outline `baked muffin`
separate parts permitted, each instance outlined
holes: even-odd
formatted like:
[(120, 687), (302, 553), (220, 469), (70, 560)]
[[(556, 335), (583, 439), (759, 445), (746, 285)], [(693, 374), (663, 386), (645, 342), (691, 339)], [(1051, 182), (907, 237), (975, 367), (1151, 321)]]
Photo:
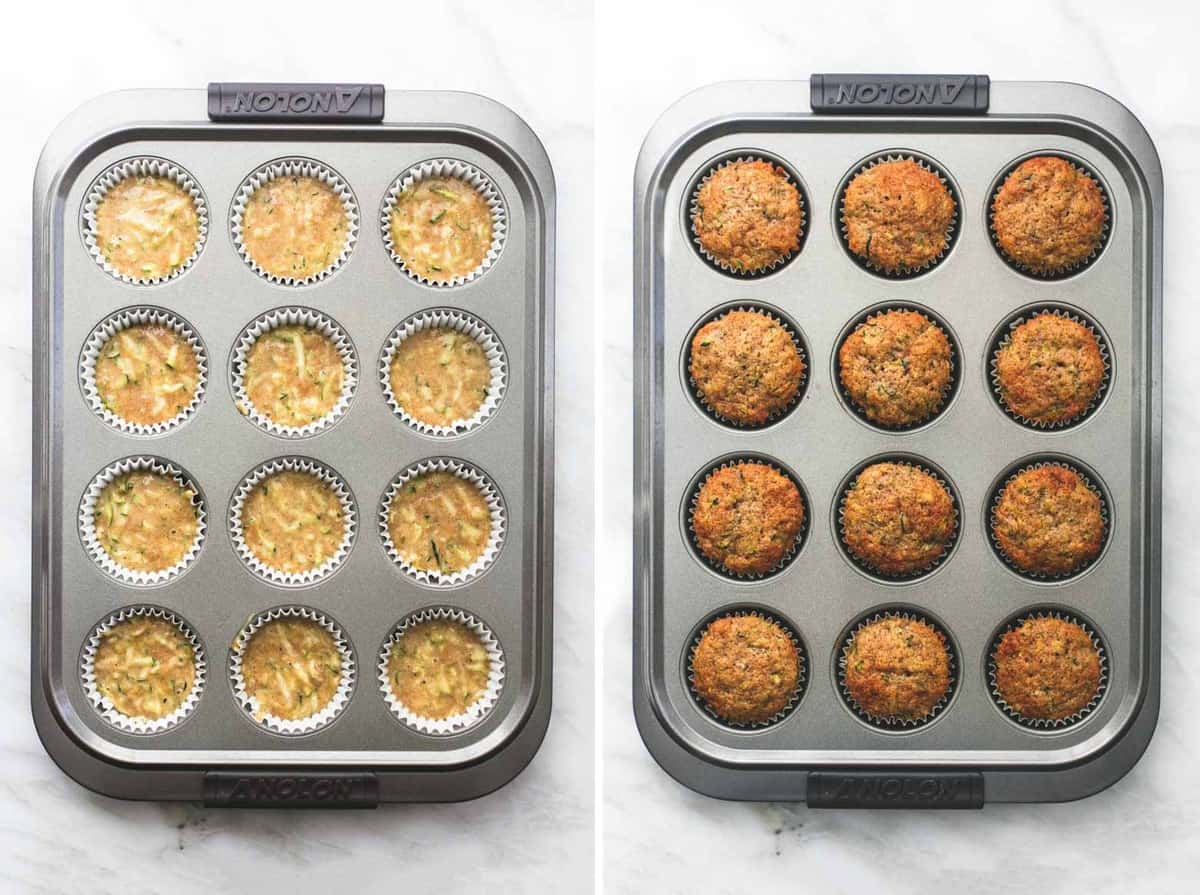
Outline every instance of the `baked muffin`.
[(487, 198), (473, 185), (458, 176), (435, 176), (419, 180), (398, 193), (390, 213), (389, 228), (393, 251), (403, 262), (407, 269), (433, 283), (447, 283), (475, 272), (484, 262), (493, 242), (492, 210)]
[(243, 387), (254, 410), (273, 423), (285, 427), (299, 428), (321, 419), (331, 412), (341, 397), (345, 373), (344, 361), (334, 341), (316, 328), (304, 325), (286, 325), (269, 330), (257, 338), (247, 353), (242, 372)]
[(950, 655), (944, 635), (929, 623), (900, 616), (888, 615), (866, 624), (854, 632), (844, 652), (844, 681), (846, 690), (861, 709), (875, 718), (918, 721), (928, 717), (949, 691), (951, 682)]
[(995, 360), (995, 371), (1002, 401), (1010, 412), (1035, 424), (1052, 425), (1070, 422), (1085, 412), (1100, 393), (1106, 374), (1105, 364), (1097, 338), (1088, 327), (1072, 319), (1049, 312), (1041, 312), (1018, 325), (998, 350)]
[(136, 615), (115, 624), (103, 631), (92, 662), (96, 690), (122, 715), (135, 719), (157, 720), (168, 716), (182, 707), (196, 684), (195, 654), (192, 644), (179, 627), (166, 619), (145, 615)]
[(1100, 655), (1089, 634), (1077, 623), (1047, 616), (1029, 618), (1003, 635), (992, 658), (997, 693), (1007, 706), (1023, 718), (1055, 721), (1067, 719), (1088, 706), (1099, 690), (1102, 677)]
[(735, 724), (764, 723), (785, 709), (798, 689), (800, 677), (800, 657), (796, 644), (779, 624), (756, 615), (718, 617), (707, 626), (693, 652), (691, 663), (692, 683), (695, 692), (720, 718)]
[(317, 569), (338, 554), (344, 538), (346, 522), (340, 498), (330, 485), (317, 476), (305, 471), (285, 470), (269, 475), (254, 485), (241, 506), (242, 539), (252, 554), (267, 567), (284, 574), (298, 574)]
[(135, 324), (116, 332), (104, 343), (95, 361), (94, 378), (97, 392), (105, 408), (127, 424), (154, 425), (172, 420), (188, 408), (196, 394), (200, 381), (199, 362), (195, 351), (185, 338), (169, 326), (158, 324)]
[(133, 175), (123, 179), (105, 193), (95, 210), (95, 239), (100, 252), (117, 273), (134, 279), (153, 280), (168, 278), (185, 264), (197, 249), (201, 236), (199, 211), (192, 196), (171, 178), (152, 175)]
[(943, 328), (916, 310), (896, 309), (873, 315), (846, 338), (838, 352), (838, 378), (854, 406), (870, 420), (880, 425), (894, 427), (916, 424), (930, 418), (940, 410), (948, 397), (952, 373), (952, 351), (950, 342)]
[(842, 512), (842, 538), (851, 554), (870, 568), (886, 575), (901, 576), (922, 572), (932, 567), (943, 555), (952, 543), (957, 527), (957, 517), (953, 500), (947, 488), (932, 475), (907, 463), (882, 462), (868, 466), (859, 473), (844, 497)]
[(256, 701), (255, 718), (261, 722), (267, 716), (292, 721), (311, 717), (325, 708), (336, 694), (342, 678), (342, 657), (334, 636), (317, 621), (303, 617), (285, 616), (267, 622), (251, 635), (242, 652), (241, 674), (246, 694)]
[(843, 197), (841, 218), (848, 247), (852, 253), (871, 265), (890, 273), (922, 269), (936, 261), (948, 247), (950, 230), (956, 213), (955, 202), (950, 191), (937, 175), (909, 158), (880, 162), (855, 175), (848, 184)]
[(788, 406), (796, 396), (803, 380), (804, 362), (790, 333), (768, 314), (760, 311), (732, 310), (702, 326), (692, 340), (689, 356), (689, 374), (702, 401), (720, 416), (742, 425), (761, 425)]
[(481, 344), (469, 335), (450, 327), (431, 327), (409, 335), (397, 346), (389, 366), (389, 385), (396, 403), (412, 418), (427, 425), (449, 427), (470, 420), (481, 408), (491, 388), (491, 364)]
[(1017, 568), (1026, 572), (1050, 576), (1069, 574), (1098, 557), (1104, 543), (1105, 529), (1101, 499), (1077, 471), (1060, 464), (1047, 464), (1021, 471), (1005, 485), (992, 511), (992, 534), (1003, 555)]
[(195, 502), (196, 492), (169, 475), (147, 470), (130, 472), (117, 476), (101, 490), (94, 507), (94, 533), (100, 548), (121, 568), (137, 572), (151, 573), (167, 571), (184, 559), (195, 543), (199, 529), (198, 507)]
[(1051, 156), (1037, 156), (1022, 162), (1006, 178), (992, 201), (992, 227), (997, 245), (1007, 258), (1019, 266), (1037, 274), (1048, 275), (1070, 270), (1088, 260), (1100, 247), (1105, 234), (1106, 206), (1100, 186), (1091, 176), (1064, 159)]
[(698, 548), (704, 556), (734, 575), (752, 575), (770, 573), (794, 548), (804, 520), (804, 505), (799, 489), (789, 477), (761, 462), (739, 462), (713, 471), (701, 486), (693, 507), (691, 526)]
[(418, 718), (441, 720), (466, 713), (486, 695), (491, 668), (491, 661), (487, 649), (479, 635), (460, 621), (444, 618), (434, 618), (408, 626), (390, 648), (387, 660), (387, 670), (390, 692), (397, 702)]
[(483, 555), (491, 538), (491, 511), (486, 498), (477, 484), (447, 471), (432, 471), (417, 475), (402, 484), (391, 498), (387, 511), (387, 526), (393, 549), (401, 560), (416, 570), (446, 575), (467, 569)]
[(264, 183), (251, 194), (242, 213), (241, 232), (242, 245), (252, 261), (268, 274), (282, 278), (303, 280), (320, 275), (333, 267), (345, 249), (350, 236), (350, 222), (342, 199), (332, 187), (316, 177), (294, 175), (276, 177)]
[(799, 249), (804, 219), (799, 191), (789, 180), (784, 169), (766, 161), (734, 161), (716, 170), (699, 187), (692, 216), (692, 228), (703, 251), (721, 265), (736, 272), (752, 273), (765, 270), (784, 260)]

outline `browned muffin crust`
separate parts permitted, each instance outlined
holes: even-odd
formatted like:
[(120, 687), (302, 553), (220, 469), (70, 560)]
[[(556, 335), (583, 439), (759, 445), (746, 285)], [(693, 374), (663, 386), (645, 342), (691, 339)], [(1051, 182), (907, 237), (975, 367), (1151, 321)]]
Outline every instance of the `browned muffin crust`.
[(803, 216), (799, 192), (788, 180), (784, 169), (766, 161), (735, 161), (717, 170), (699, 188), (692, 220), (692, 228), (705, 252), (735, 271), (754, 272), (769, 268), (798, 250), (803, 223)]
[(1103, 194), (1096, 180), (1064, 159), (1050, 156), (1039, 156), (1024, 161), (1009, 174), (994, 197), (992, 204), (992, 226), (997, 243), (1004, 255), (1017, 264), (1036, 273), (1049, 274), (1069, 270), (1090, 258), (1100, 246), (1104, 235), (1106, 211)]
[(734, 723), (755, 723), (767, 721), (787, 707), (799, 684), (800, 662), (797, 646), (779, 624), (757, 615), (719, 617), (705, 628), (692, 656), (692, 677), (695, 691), (721, 718)]
[(845, 652), (845, 687), (854, 700), (869, 715), (885, 719), (920, 720), (930, 715), (950, 687), (950, 656), (944, 635), (928, 623), (899, 616), (886, 616), (863, 626), (855, 632)]
[(993, 657), (996, 688), (1000, 697), (1017, 714), (1027, 719), (1064, 720), (1085, 708), (1098, 693), (1101, 682), (1101, 666), (1100, 655), (1091, 637), (1079, 624), (1054, 617), (1033, 617), (1003, 635)]
[(785, 328), (767, 314), (759, 311), (733, 310), (704, 325), (693, 338), (689, 358), (689, 374), (700, 396), (718, 415), (745, 425), (760, 425), (786, 407), (795, 397), (803, 380), (804, 363), (793, 339)]
[(842, 512), (842, 534), (845, 545), (854, 556), (874, 569), (889, 575), (914, 574), (930, 567), (944, 554), (953, 538), (958, 525), (953, 499), (945, 486), (929, 473), (905, 463), (883, 462), (866, 467), (857, 477), (846, 494)]
[(1049, 575), (1067, 574), (1096, 559), (1103, 545), (1105, 528), (1100, 497), (1075, 470), (1059, 464), (1050, 464), (1021, 471), (1005, 486), (993, 511), (992, 532), (1004, 556), (1014, 565), (1027, 572)]
[(956, 211), (954, 198), (938, 176), (909, 158), (881, 162), (854, 176), (846, 188), (841, 217), (850, 251), (872, 265), (893, 273), (923, 268), (938, 259), (948, 246), (949, 233)]
[(692, 516), (692, 527), (700, 552), (733, 574), (762, 574), (773, 570), (793, 547), (803, 524), (804, 508), (799, 489), (787, 476), (762, 463), (741, 462), (714, 471), (700, 488)]
[(1105, 365), (1097, 338), (1088, 327), (1074, 320), (1047, 311), (1036, 315), (1014, 329), (996, 356), (996, 374), (1002, 400), (1010, 412), (1036, 423), (1059, 424), (1071, 421), (1086, 411), (1099, 393), (1105, 377)]
[(949, 339), (941, 327), (917, 311), (901, 309), (888, 311), (871, 317), (847, 337), (838, 352), (839, 378), (854, 405), (871, 421), (887, 426), (911, 425), (930, 418), (942, 408), (948, 395), (952, 372), (952, 353)]

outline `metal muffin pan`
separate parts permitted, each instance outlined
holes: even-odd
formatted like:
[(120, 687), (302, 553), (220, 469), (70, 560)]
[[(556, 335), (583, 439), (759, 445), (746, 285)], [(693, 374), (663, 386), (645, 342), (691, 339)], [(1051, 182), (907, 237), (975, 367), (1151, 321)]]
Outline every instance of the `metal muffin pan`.
[[(52, 135), (39, 162), (34, 185), (34, 419), (32, 698), (35, 725), (49, 753), (67, 773), (91, 789), (125, 798), (203, 800), (230, 805), (371, 805), (379, 801), (440, 801), (472, 798), (514, 778), (536, 752), (548, 725), (551, 691), (552, 551), (552, 376), (555, 189), (550, 162), (534, 133), (510, 109), (469, 94), (389, 91), (373, 85), (212, 85), (205, 90), (135, 91), (102, 96), (73, 113)], [(206, 501), (207, 533), (198, 555), (185, 573), (155, 587), (132, 587), (104, 573), (85, 551), (76, 522), (81, 496), (96, 472), (131, 454), (163, 457), (193, 475)], [(245, 326), (265, 311), (295, 305), (315, 309), (340, 323), (358, 355), (358, 386), (343, 417), (309, 437), (280, 437), (257, 426), (236, 409), (230, 370), (236, 340)], [(118, 309), (142, 305), (166, 308), (187, 320), (208, 350), (208, 382), (202, 402), (186, 421), (156, 436), (129, 435), (105, 423), (90, 407), (79, 381), (80, 350), (97, 323)], [(266, 609), (304, 605), (337, 620), (358, 661), (353, 693), (339, 717), (312, 734), (284, 737), (253, 722), (237, 703), (228, 671), (230, 649), (241, 627)], [(209, 226), (204, 249), (186, 272), (156, 286), (126, 283), (104, 271), (89, 254), (80, 228), (83, 199), (96, 176), (121, 159), (148, 155), (168, 159), (189, 172), (208, 200)], [(245, 472), (275, 458), (300, 456), (337, 470), (357, 510), (357, 533), (338, 569), (310, 584), (284, 587), (251, 573), (232, 544), (227, 507)], [(344, 177), (358, 204), (359, 230), (352, 251), (334, 273), (308, 286), (278, 285), (255, 273), (237, 253), (229, 223), (235, 194), (246, 175), (283, 156), (315, 159)], [(208, 653), (208, 680), (197, 706), (183, 722), (159, 734), (134, 736), (107, 723), (89, 702), (80, 679), (80, 652), (94, 625), (121, 607), (158, 605), (186, 620)], [(463, 285), (440, 289), (416, 282), (389, 257), (381, 234), (380, 209), (392, 180), (411, 165), (433, 158), (457, 158), (487, 173), (505, 199), (508, 240), (486, 273)], [(502, 344), (507, 360), (507, 390), (484, 424), (454, 437), (435, 437), (416, 431), (390, 408), (375, 370), (393, 328), (416, 312), (438, 307), (466, 312), (481, 319)], [(485, 572), (452, 586), (427, 586), (406, 575), (386, 554), (376, 525), (381, 500), (391, 479), (419, 460), (453, 457), (483, 471), (502, 497), (506, 521), (503, 545)], [(445, 606), (476, 616), (494, 633), (505, 659), (503, 686), (493, 709), (479, 722), (450, 736), (429, 736), (399, 721), (385, 700), (375, 669), (382, 644), (399, 621), (421, 609)]]
[[(698, 792), (729, 799), (806, 800), (811, 806), (976, 807), (987, 801), (1061, 801), (1086, 796), (1118, 780), (1140, 757), (1156, 724), (1159, 694), (1162, 172), (1154, 147), (1138, 121), (1112, 98), (1084, 86), (1046, 83), (989, 83), (985, 76), (824, 75), (810, 81), (721, 83), (693, 92), (666, 111), (646, 137), (635, 172), (634, 237), (635, 322), (634, 707), (639, 730), (649, 750), (668, 773)], [(679, 520), (693, 477), (720, 457), (766, 455), (804, 480), (811, 516), (802, 551), (780, 572), (752, 582), (720, 577), (697, 557)], [(1025, 427), (1004, 413), (990, 390), (989, 348), (998, 327), (1019, 309), (1043, 302), (1078, 308), (1102, 327), (1111, 352), (1111, 380), (1100, 405), (1080, 424), (1051, 432)], [(1080, 273), (1056, 281), (1024, 275), (1002, 260), (989, 237), (987, 210), (996, 178), (1018, 158), (1041, 151), (1078, 157), (1102, 180), (1110, 200), (1110, 231), (1101, 254)], [(725, 425), (699, 408), (684, 372), (688, 333), (716, 307), (741, 305), (777, 307), (804, 333), (810, 377), (802, 402), (781, 419), (758, 430)], [(871, 308), (889, 305), (926, 307), (944, 321), (955, 344), (958, 382), (947, 405), (931, 422), (899, 432), (864, 424), (841, 396), (832, 360), (846, 327)], [(867, 460), (892, 454), (943, 472), (958, 500), (959, 530), (954, 550), (931, 573), (902, 581), (888, 581), (859, 570), (839, 549), (836, 507), (843, 478)], [(1109, 502), (1109, 537), (1102, 556), (1077, 576), (1046, 583), (1017, 575), (993, 552), (986, 524), (992, 488), (1006, 469), (1041, 457), (1073, 460), (1096, 477)], [(905, 151), (934, 160), (956, 188), (960, 203), (953, 246), (930, 271), (904, 278), (884, 277), (852, 261), (842, 242), (838, 217), (841, 184), (866, 158)], [(784, 160), (805, 187), (808, 232), (800, 253), (777, 271), (754, 277), (729, 277), (702, 258), (693, 243), (688, 214), (691, 185), (715, 160), (759, 153)], [(836, 657), (847, 627), (864, 615), (888, 608), (925, 614), (943, 624), (958, 656), (956, 692), (934, 721), (908, 730), (880, 730), (856, 717), (838, 691)], [(683, 669), (697, 624), (723, 610), (756, 607), (790, 621), (805, 646), (807, 678), (802, 702), (781, 722), (747, 732), (715, 721), (692, 696)], [(1102, 701), (1080, 722), (1053, 731), (1023, 727), (1007, 717), (988, 692), (987, 654), (998, 629), (1019, 612), (1048, 605), (1086, 619), (1106, 644), (1107, 684)]]

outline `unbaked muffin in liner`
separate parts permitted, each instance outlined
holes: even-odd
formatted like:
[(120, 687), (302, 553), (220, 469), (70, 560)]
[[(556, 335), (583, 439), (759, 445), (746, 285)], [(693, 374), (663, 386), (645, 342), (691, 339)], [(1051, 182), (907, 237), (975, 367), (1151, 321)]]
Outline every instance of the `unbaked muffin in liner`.
[[(133, 605), (117, 610), (96, 624), (83, 644), (80, 657), (80, 669), (81, 683), (86, 696), (99, 715), (109, 724), (127, 733), (140, 734), (157, 734), (176, 727), (189, 717), (202, 696), (207, 678), (207, 657), (202, 643), (192, 627), (180, 615), (161, 607), (150, 605)], [(119, 711), (110, 700), (98, 690), (94, 665), (97, 652), (105, 633), (126, 620), (144, 616), (161, 619), (175, 626), (191, 645), (193, 652), (195, 675), (194, 685), (178, 708), (169, 714), (157, 719), (128, 716)]]
[[(117, 162), (101, 173), (91, 185), (84, 199), (82, 211), (82, 226), (85, 245), (93, 260), (104, 270), (116, 279), (131, 285), (156, 285), (178, 278), (194, 264), (207, 240), (209, 220), (208, 206), (203, 191), (191, 175), (180, 166), (165, 159), (151, 156), (141, 156)], [(144, 176), (162, 177), (172, 181), (191, 197), (196, 209), (198, 237), (191, 254), (167, 276), (151, 277), (132, 277), (118, 272), (105, 256), (98, 242), (96, 212), (101, 202), (109, 191), (128, 178)]]
[[(79, 531), (86, 551), (101, 569), (124, 584), (132, 586), (154, 586), (176, 578), (183, 573), (193, 564), (201, 549), (206, 535), (206, 506), (198, 486), (188, 473), (169, 461), (154, 456), (139, 455), (124, 458), (109, 465), (95, 476), (83, 494), (78, 514)], [(129, 569), (114, 561), (97, 538), (95, 530), (95, 516), (96, 504), (105, 487), (120, 476), (132, 472), (149, 472), (169, 477), (180, 486), (193, 492), (192, 503), (196, 510), (197, 528), (193, 543), (182, 558), (168, 569), (151, 572)]]
[[(507, 211), (502, 194), (491, 178), (477, 167), (456, 159), (436, 158), (415, 164), (398, 175), (390, 185), (381, 204), (380, 215), (381, 235), (388, 253), (397, 266), (418, 283), (435, 288), (451, 288), (472, 282), (480, 277), (496, 264), (505, 244), (508, 226)], [(458, 178), (473, 186), (486, 201), (491, 211), (492, 231), (492, 242), (480, 265), (468, 274), (454, 277), (447, 281), (434, 281), (410, 268), (396, 250), (391, 236), (391, 214), (400, 193), (419, 182), (432, 177)]]
[[(93, 412), (111, 427), (130, 435), (149, 436), (162, 434), (183, 424), (193, 417), (199, 407), (207, 386), (208, 360), (205, 346), (191, 324), (173, 312), (155, 306), (136, 306), (117, 311), (104, 319), (93, 329), (82, 349), (79, 364), (79, 376), (85, 399)], [(194, 353), (197, 365), (197, 385), (191, 400), (186, 407), (169, 420), (151, 424), (136, 423), (123, 419), (105, 405), (96, 384), (95, 367), (101, 351), (108, 340), (118, 333), (136, 325), (155, 325), (169, 328), (185, 341)]]
[[(384, 700), (392, 714), (408, 727), (421, 733), (436, 736), (447, 736), (463, 732), (481, 722), (497, 704), (505, 682), (506, 667), (503, 649), (491, 629), (476, 616), (456, 607), (439, 606), (420, 609), (404, 617), (392, 629), (384, 641), (377, 660), (377, 677)], [(416, 714), (403, 704), (393, 693), (388, 668), (391, 650), (404, 632), (415, 625), (432, 620), (449, 620), (462, 624), (478, 636), (488, 654), (490, 665), (486, 690), (465, 712), (441, 719), (427, 718)]]
[[(490, 327), (479, 318), (464, 311), (450, 308), (436, 308), (416, 313), (403, 320), (390, 334), (380, 354), (378, 372), (385, 400), (394, 413), (409, 426), (422, 434), (434, 437), (451, 437), (473, 431), (489, 419), (498, 407), (504, 395), (508, 380), (507, 358), (502, 344)], [(471, 417), (455, 421), (453, 425), (435, 425), (415, 419), (398, 403), (391, 386), (390, 368), (396, 352), (405, 340), (419, 332), (437, 328), (448, 328), (469, 336), (479, 344), (490, 366), (491, 378), (487, 396), (479, 408)]]
[[(352, 646), (339, 624), (327, 615), (315, 609), (297, 605), (287, 605), (268, 609), (253, 616), (239, 632), (231, 646), (228, 661), (228, 673), (236, 702), (250, 719), (257, 725), (276, 734), (291, 736), (310, 734), (328, 726), (340, 715), (349, 702), (355, 688), (357, 671), (355, 654)], [(254, 634), (268, 623), (282, 618), (306, 619), (316, 623), (330, 633), (341, 658), (341, 677), (338, 687), (329, 701), (321, 710), (305, 718), (293, 720), (262, 712), (257, 700), (247, 692), (242, 670), (244, 653)]]
[[(357, 240), (359, 225), (359, 213), (356, 199), (347, 182), (332, 168), (318, 161), (301, 157), (286, 157), (267, 163), (249, 174), (237, 188), (230, 211), (230, 224), (231, 236), (235, 249), (249, 267), (261, 277), (271, 283), (288, 286), (305, 286), (324, 280), (338, 270), (348, 259)], [(242, 229), (243, 217), (250, 199), (258, 188), (277, 178), (294, 176), (315, 178), (330, 187), (341, 200), (347, 221), (346, 239), (341, 252), (330, 266), (301, 278), (273, 274), (266, 271), (254, 260), (243, 242)]]
[[(384, 548), (392, 562), (410, 578), (418, 583), (433, 587), (452, 587), (478, 578), (490, 568), (502, 548), (507, 528), (507, 515), (502, 496), (490, 478), (480, 469), (465, 461), (447, 457), (437, 457), (419, 461), (400, 472), (388, 485), (381, 499), (378, 514), (379, 534)], [(407, 482), (421, 475), (434, 472), (446, 472), (471, 483), (478, 488), (490, 510), (490, 535), (482, 554), (469, 566), (448, 574), (416, 568), (399, 554), (391, 537), (388, 524), (388, 518), (392, 501)]]
[[(986, 667), (988, 690), (995, 704), (1005, 716), (1025, 729), (1045, 733), (1058, 732), (1082, 722), (1094, 712), (1104, 698), (1110, 678), (1109, 660), (1104, 640), (1096, 628), (1073, 611), (1060, 606), (1048, 605), (1024, 610), (1011, 617), (995, 632), (988, 646)], [(1087, 634), (1098, 653), (1100, 665), (1100, 680), (1095, 694), (1088, 704), (1067, 718), (1057, 719), (1027, 718), (1006, 703), (999, 691), (997, 683), (996, 653), (1004, 636), (1030, 619), (1051, 617), (1077, 625)]]
[[(255, 425), (273, 435), (288, 438), (300, 438), (316, 434), (330, 427), (345, 415), (354, 396), (358, 382), (358, 358), (353, 344), (343, 327), (333, 318), (310, 308), (299, 306), (288, 306), (266, 312), (253, 320), (244, 328), (235, 341), (230, 366), (231, 385), (237, 409)], [(339, 353), (343, 366), (343, 381), (340, 395), (331, 410), (319, 419), (298, 427), (274, 422), (254, 406), (246, 389), (245, 376), (250, 350), (263, 335), (284, 326), (302, 326), (312, 328), (329, 338)]]
[[(259, 465), (244, 477), (231, 498), (228, 515), (229, 533), (237, 554), (252, 573), (272, 584), (293, 587), (310, 585), (334, 573), (345, 561), (353, 545), (357, 529), (357, 512), (352, 493), (342, 477), (333, 468), (313, 459), (296, 456), (288, 456), (273, 459)], [(318, 567), (301, 572), (286, 572), (273, 568), (258, 558), (246, 542), (241, 517), (244, 504), (255, 487), (270, 476), (287, 471), (312, 475), (330, 488), (339, 500), (343, 516), (343, 536), (337, 552)]]

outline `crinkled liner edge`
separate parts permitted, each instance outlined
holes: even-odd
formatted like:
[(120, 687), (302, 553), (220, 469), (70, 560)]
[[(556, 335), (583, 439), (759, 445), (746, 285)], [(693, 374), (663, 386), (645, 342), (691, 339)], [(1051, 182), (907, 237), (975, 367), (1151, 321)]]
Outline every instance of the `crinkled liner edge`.
[[(287, 587), (298, 587), (312, 584), (330, 575), (343, 564), (350, 551), (356, 535), (357, 513), (352, 495), (343, 478), (332, 468), (319, 461), (302, 457), (280, 457), (262, 463), (243, 478), (231, 500), (229, 512), (229, 532), (236, 551), (243, 562), (255, 575), (270, 583)], [(286, 471), (298, 472), (314, 476), (329, 487), (338, 498), (342, 508), (344, 529), (342, 541), (336, 553), (317, 568), (295, 573), (283, 572), (272, 568), (257, 557), (245, 541), (241, 519), (244, 504), (254, 487), (271, 476)]]
[[(488, 325), (472, 314), (454, 309), (431, 309), (414, 314), (402, 321), (390, 334), (380, 356), (379, 369), (380, 380), (386, 402), (395, 415), (421, 434), (433, 437), (450, 437), (467, 433), (477, 428), (489, 419), (499, 406), (507, 387), (508, 370), (506, 353), (499, 339)], [(429, 424), (415, 419), (398, 403), (391, 386), (390, 368), (396, 352), (404, 341), (418, 332), (435, 328), (449, 328), (473, 338), (483, 350), (488, 361), (491, 375), (487, 396), (479, 408), (471, 417), (457, 421), (451, 426)]]
[[(175, 612), (160, 607), (149, 605), (130, 605), (117, 610), (95, 625), (84, 644), (80, 659), (80, 673), (83, 690), (90, 703), (104, 721), (121, 731), (141, 735), (158, 734), (176, 727), (188, 718), (200, 700), (207, 681), (207, 657), (202, 643), (190, 624)], [(164, 620), (175, 626), (189, 642), (193, 651), (195, 681), (185, 700), (170, 714), (157, 719), (126, 715), (120, 712), (110, 700), (100, 692), (96, 684), (94, 666), (95, 656), (104, 634), (122, 622), (142, 615)]]
[[(433, 458), (419, 461), (406, 468), (391, 480), (380, 503), (378, 515), (379, 532), (385, 551), (392, 562), (414, 581), (427, 586), (442, 588), (455, 586), (478, 578), (490, 568), (503, 545), (507, 528), (507, 516), (505, 506), (499, 491), (488, 476), (472, 464), (452, 458)], [(392, 501), (405, 483), (419, 476), (434, 472), (447, 472), (473, 484), (478, 488), (488, 505), (490, 513), (490, 535), (482, 553), (471, 565), (447, 575), (415, 568), (400, 556), (391, 538), (388, 521)]]
[[(331, 167), (315, 160), (302, 157), (287, 157), (267, 163), (249, 174), (238, 187), (231, 207), (229, 221), (231, 237), (236, 251), (246, 264), (258, 275), (270, 283), (292, 287), (306, 286), (326, 279), (339, 269), (348, 259), (357, 241), (359, 226), (359, 213), (356, 199), (347, 182)], [(331, 188), (341, 200), (347, 219), (346, 239), (341, 252), (329, 267), (302, 278), (272, 274), (263, 269), (252, 257), (242, 240), (242, 220), (250, 198), (261, 187), (278, 177), (314, 177)]]
[[(141, 286), (157, 285), (176, 279), (192, 267), (206, 244), (209, 227), (209, 216), (206, 198), (197, 181), (182, 167), (165, 159), (152, 156), (139, 156), (115, 163), (100, 174), (91, 185), (85, 197), (81, 215), (84, 240), (87, 250), (98, 266), (113, 277), (128, 285)], [(166, 277), (132, 277), (118, 272), (105, 256), (97, 241), (96, 222), (96, 211), (108, 192), (125, 179), (141, 176), (165, 177), (180, 186), (192, 199), (197, 215), (198, 237), (190, 255)]]
[[(333, 620), (320, 611), (303, 606), (287, 605), (266, 610), (251, 619), (239, 632), (231, 647), (228, 670), (236, 701), (253, 723), (274, 733), (286, 736), (296, 736), (315, 732), (331, 724), (342, 712), (350, 700), (356, 683), (357, 669), (354, 651), (342, 628)], [(268, 623), (283, 618), (300, 618), (317, 623), (332, 636), (341, 658), (341, 676), (338, 687), (329, 701), (321, 710), (305, 718), (293, 720), (281, 718), (264, 712), (260, 718), (256, 699), (247, 692), (242, 674), (242, 663), (245, 650), (255, 634)]]
[[(206, 349), (194, 328), (180, 316), (168, 310), (151, 306), (137, 306), (115, 312), (104, 319), (93, 329), (83, 347), (79, 364), (79, 375), (85, 398), (92, 411), (111, 427), (128, 435), (149, 436), (165, 433), (185, 423), (195, 415), (206, 391), (208, 378), (208, 361)], [(151, 424), (133, 423), (122, 418), (104, 405), (95, 378), (95, 367), (101, 351), (108, 340), (116, 334), (137, 325), (159, 325), (168, 327), (187, 342), (194, 354), (197, 366), (197, 384), (189, 404), (171, 419)]]
[[(149, 455), (136, 455), (116, 461), (105, 468), (92, 479), (82, 498), (78, 515), (79, 530), (86, 550), (92, 559), (103, 571), (124, 584), (137, 587), (154, 586), (175, 578), (184, 573), (196, 559), (206, 537), (207, 525), (205, 504), (198, 486), (181, 468), (168, 461)], [(196, 508), (197, 529), (192, 545), (180, 560), (167, 569), (150, 572), (137, 571), (125, 568), (112, 559), (96, 537), (95, 530), (95, 505), (105, 486), (126, 473), (147, 471), (169, 477), (181, 487), (193, 491), (192, 505)]]
[[(436, 736), (448, 736), (461, 733), (476, 725), (488, 716), (498, 702), (505, 682), (506, 669), (503, 649), (491, 629), (473, 614), (455, 607), (435, 607), (420, 609), (406, 616), (394, 626), (383, 644), (377, 663), (377, 678), (385, 701), (392, 714), (405, 725), (421, 733)], [(391, 650), (408, 627), (432, 620), (451, 620), (466, 627), (478, 636), (488, 654), (490, 667), (485, 691), (465, 712), (442, 719), (431, 719), (415, 714), (404, 706), (392, 691), (388, 668)]]
[[(393, 262), (410, 278), (423, 285), (440, 289), (452, 288), (469, 283), (479, 278), (497, 263), (507, 238), (508, 218), (504, 197), (491, 177), (475, 166), (455, 159), (437, 158), (417, 163), (404, 171), (393, 180), (383, 198), (380, 213), (380, 225), (384, 245)], [(479, 266), (468, 274), (456, 276), (446, 281), (433, 280), (410, 269), (403, 258), (397, 253), (392, 241), (390, 219), (399, 194), (414, 184), (431, 177), (449, 177), (464, 180), (476, 189), (489, 205), (492, 223), (492, 242)]]

